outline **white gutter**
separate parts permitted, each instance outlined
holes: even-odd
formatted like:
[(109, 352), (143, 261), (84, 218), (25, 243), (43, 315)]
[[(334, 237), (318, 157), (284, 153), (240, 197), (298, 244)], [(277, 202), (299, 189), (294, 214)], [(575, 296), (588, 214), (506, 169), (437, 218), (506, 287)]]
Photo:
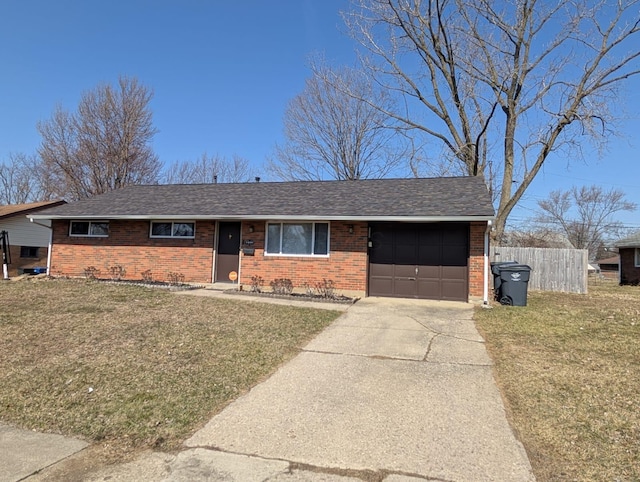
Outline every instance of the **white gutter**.
[(28, 216), (32, 219), (71, 220), (93, 219), (116, 220), (267, 220), (275, 220), (344, 221), (385, 222), (459, 222), (492, 221), (494, 216), (360, 216), (308, 215), (280, 215), (276, 214), (266, 215), (193, 215), (186, 214), (176, 215), (86, 215), (79, 216), (69, 215), (41, 215), (36, 214)]
[(51, 231), (50, 232), (48, 247), (47, 264), (46, 273), (48, 277), (50, 275), (50, 271), (52, 254), (52, 244), (53, 230), (52, 226), (48, 226), (44, 224), (40, 223), (34, 221), (34, 218), (30, 217), (29, 218), (30, 222), (32, 223), (49, 229)]
[(489, 270), (489, 234), (491, 230), (492, 224), (492, 220), (487, 220), (487, 227), (485, 231), (484, 240), (484, 275), (483, 298), (483, 304), (488, 306), (488, 292)]

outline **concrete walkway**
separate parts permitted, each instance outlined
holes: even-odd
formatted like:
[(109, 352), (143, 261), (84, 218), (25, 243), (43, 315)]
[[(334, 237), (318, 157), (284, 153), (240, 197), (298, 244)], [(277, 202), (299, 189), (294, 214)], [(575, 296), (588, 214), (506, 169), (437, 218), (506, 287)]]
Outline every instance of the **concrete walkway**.
[(382, 481), (389, 482), (427, 480), (446, 481), (534, 481), (527, 455), (509, 427), (501, 399), (492, 376), (491, 362), (472, 320), (472, 306), (461, 303), (366, 298), (353, 305), (340, 318), (308, 344), (300, 354), (271, 377), (231, 404), (185, 442), (185, 450), (177, 454), (150, 453), (133, 462), (87, 475), (83, 480), (100, 481), (151, 480), (180, 481)]
[(40, 433), (19, 429), (9, 425), (0, 424), (0, 482), (11, 482), (21, 480), (34, 473), (52, 465), (86, 448), (89, 444), (83, 441), (54, 434)]

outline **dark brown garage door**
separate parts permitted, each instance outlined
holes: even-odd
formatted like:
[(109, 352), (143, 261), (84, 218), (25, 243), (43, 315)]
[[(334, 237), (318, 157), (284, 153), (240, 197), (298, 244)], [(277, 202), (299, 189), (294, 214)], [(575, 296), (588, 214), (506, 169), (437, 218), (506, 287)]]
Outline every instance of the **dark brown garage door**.
[(371, 225), (371, 238), (369, 280), (369, 296), (379, 296), (468, 301), (468, 291), (469, 224), (443, 223), (422, 224), (400, 223), (381, 223)]

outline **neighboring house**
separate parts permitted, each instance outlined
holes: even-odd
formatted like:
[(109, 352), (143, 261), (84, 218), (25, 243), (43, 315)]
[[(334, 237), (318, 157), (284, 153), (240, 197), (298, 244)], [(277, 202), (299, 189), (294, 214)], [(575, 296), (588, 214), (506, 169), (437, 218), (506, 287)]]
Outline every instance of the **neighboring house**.
[(619, 274), (620, 259), (618, 255), (614, 255), (605, 259), (598, 260), (597, 263), (599, 270), (600, 275), (608, 279), (613, 279), (618, 280)]
[(487, 297), (488, 231), (495, 214), (488, 191), (481, 177), (450, 178), (221, 184), (132, 186), (32, 215), (35, 220), (53, 220), (53, 245), (51, 271), (52, 275), (83, 276), (87, 268), (98, 269), (101, 277), (108, 277), (113, 270), (126, 272), (125, 278), (166, 280), (183, 276), (186, 282), (234, 282), (249, 290), (252, 279), (262, 278), (267, 289), (272, 280), (289, 278), (297, 289), (331, 280), (339, 292), (363, 295), (462, 300)]
[(629, 284), (636, 285), (640, 284), (640, 232), (638, 232), (633, 235), (616, 242), (616, 247), (618, 248), (620, 260), (620, 284)]
[(47, 201), (25, 204), (0, 206), (0, 231), (8, 231), (11, 263), (9, 267), (9, 276), (14, 276), (29, 268), (40, 267), (46, 268), (47, 264), (48, 249), (51, 237), (50, 221), (45, 220), (39, 221), (39, 225), (30, 221), (26, 215), (35, 213), (49, 207), (62, 205), (65, 201)]

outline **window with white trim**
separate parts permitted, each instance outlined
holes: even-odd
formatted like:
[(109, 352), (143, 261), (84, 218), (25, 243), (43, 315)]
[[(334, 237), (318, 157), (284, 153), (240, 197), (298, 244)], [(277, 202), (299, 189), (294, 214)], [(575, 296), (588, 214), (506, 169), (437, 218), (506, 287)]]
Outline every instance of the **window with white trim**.
[(325, 222), (291, 223), (293, 222), (269, 222), (267, 225), (267, 234), (265, 254), (270, 255), (324, 256), (329, 256), (329, 223)]
[(640, 248), (635, 248), (635, 267), (640, 267)]
[(71, 221), (69, 234), (70, 236), (89, 237), (108, 237), (109, 233), (109, 221)]
[(150, 238), (195, 238), (195, 222), (183, 222), (185, 221), (175, 222), (153, 221), (152, 220), (150, 230)]

